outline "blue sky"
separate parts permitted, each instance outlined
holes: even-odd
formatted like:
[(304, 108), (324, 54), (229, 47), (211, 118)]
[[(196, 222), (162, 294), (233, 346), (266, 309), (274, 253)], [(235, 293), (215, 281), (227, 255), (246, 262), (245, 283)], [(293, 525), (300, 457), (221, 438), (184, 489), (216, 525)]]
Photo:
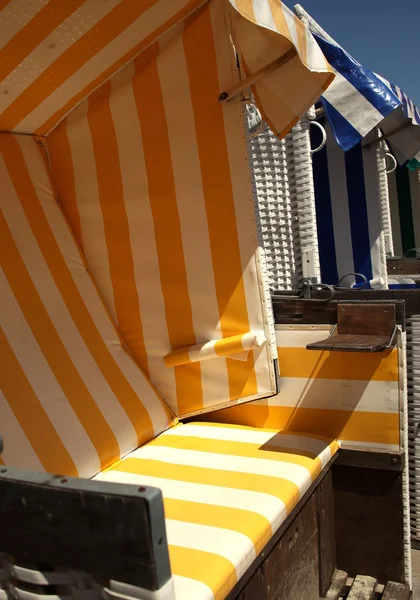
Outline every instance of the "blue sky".
[[(400, 87), (420, 109), (420, 0), (301, 0), (300, 3), (325, 30), (356, 59), (365, 66), (377, 72)], [(295, 2), (291, 0), (282, 0), (292, 9)]]

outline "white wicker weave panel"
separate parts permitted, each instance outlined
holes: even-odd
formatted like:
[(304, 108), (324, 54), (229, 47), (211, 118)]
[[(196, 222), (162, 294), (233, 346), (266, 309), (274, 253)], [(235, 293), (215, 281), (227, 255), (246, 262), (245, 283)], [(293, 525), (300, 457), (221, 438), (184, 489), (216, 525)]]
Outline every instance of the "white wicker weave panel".
[(407, 379), (408, 413), (408, 436), (409, 470), (410, 504), (411, 518), (411, 535), (415, 540), (420, 541), (420, 438), (419, 434), (420, 414), (420, 315), (416, 315), (406, 320), (407, 344)]
[[(285, 146), (285, 142), (277, 139), (265, 125), (260, 134), (254, 137), (250, 133), (248, 139), (251, 170), (251, 177), (256, 205), (256, 216), (260, 234), (260, 241), (264, 251), (268, 283), (270, 290), (292, 289), (296, 270), (296, 251), (292, 231), (292, 210), (290, 199)], [(255, 116), (256, 109), (252, 106), (247, 106), (248, 120), (251, 131), (258, 125), (258, 120)]]
[[(313, 262), (311, 266), (311, 273), (320, 282), (320, 267), (316, 219), (315, 198), (309, 128), (311, 123), (305, 116), (293, 128), (286, 138), (286, 151), (289, 179), (289, 185), (291, 200), (294, 235), (297, 239), (295, 243), (299, 249), (299, 260), (302, 261), (302, 257), (306, 251), (311, 254)], [(302, 278), (304, 271), (303, 266), (300, 261), (297, 271)]]
[(386, 173), (387, 164), (386, 166), (385, 150), (380, 144), (377, 149), (377, 159), (379, 183), (379, 190), (381, 210), (383, 231), (384, 236), (385, 250), (386, 254), (393, 255), (394, 251), (391, 220), (390, 202), (387, 171)]

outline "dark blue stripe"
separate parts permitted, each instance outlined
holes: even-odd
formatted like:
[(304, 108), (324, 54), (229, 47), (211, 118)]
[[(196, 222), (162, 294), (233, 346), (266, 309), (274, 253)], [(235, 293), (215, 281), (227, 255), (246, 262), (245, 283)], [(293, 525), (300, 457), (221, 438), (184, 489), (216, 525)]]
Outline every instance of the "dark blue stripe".
[(369, 231), (363, 161), (363, 153), (361, 143), (345, 153), (346, 177), (351, 234), (355, 272), (363, 273), (369, 281), (373, 278), (370, 248)]
[(391, 112), (400, 105), (400, 101), (393, 91), (373, 72), (369, 69), (365, 68), (346, 52), (343, 48), (334, 45), (317, 35), (315, 37), (329, 63), (359, 91), (383, 116), (387, 116)]
[[(331, 201), (331, 193), (329, 179), (327, 149), (325, 145), (322, 150), (313, 155), (313, 167), (315, 195), (318, 240), (321, 274), (321, 278), (323, 283), (336, 284), (338, 281), (338, 276), (335, 245)], [(311, 144), (313, 148), (318, 147), (321, 142), (321, 133), (318, 128), (311, 127)]]
[(349, 150), (356, 144), (362, 140), (362, 136), (358, 132), (324, 97), (321, 97), (322, 103), (329, 122), (333, 131), (335, 139), (340, 148), (345, 151)]

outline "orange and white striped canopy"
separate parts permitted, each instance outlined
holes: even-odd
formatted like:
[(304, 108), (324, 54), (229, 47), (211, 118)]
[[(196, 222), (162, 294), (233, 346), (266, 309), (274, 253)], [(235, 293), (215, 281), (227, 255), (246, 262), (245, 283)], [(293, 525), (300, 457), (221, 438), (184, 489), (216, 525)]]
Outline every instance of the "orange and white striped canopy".
[[(7, 131), (47, 135), (67, 113), (123, 66), (175, 26), (206, 4), (210, 0), (0, 0), (0, 131)], [(295, 47), (298, 54), (279, 70), (264, 77), (254, 88), (264, 114), (277, 132), (284, 134), (329, 84), (333, 76), (308, 28), (298, 20), (280, 0), (225, 0), (226, 17), (244, 67), (243, 77), (258, 70)]]

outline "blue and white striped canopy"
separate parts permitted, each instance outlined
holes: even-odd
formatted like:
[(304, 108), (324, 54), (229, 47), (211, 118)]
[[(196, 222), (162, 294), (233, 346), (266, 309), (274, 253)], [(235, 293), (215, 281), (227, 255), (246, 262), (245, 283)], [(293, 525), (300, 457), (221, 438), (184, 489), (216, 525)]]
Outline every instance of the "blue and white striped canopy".
[(314, 32), (314, 36), (335, 73), (335, 79), (324, 93), (321, 99), (327, 117), (339, 146), (345, 151), (350, 150), (378, 125), (385, 136), (392, 133), (388, 141), (398, 161), (402, 163), (420, 155), (420, 111), (400, 88), (360, 64), (340, 46)]

